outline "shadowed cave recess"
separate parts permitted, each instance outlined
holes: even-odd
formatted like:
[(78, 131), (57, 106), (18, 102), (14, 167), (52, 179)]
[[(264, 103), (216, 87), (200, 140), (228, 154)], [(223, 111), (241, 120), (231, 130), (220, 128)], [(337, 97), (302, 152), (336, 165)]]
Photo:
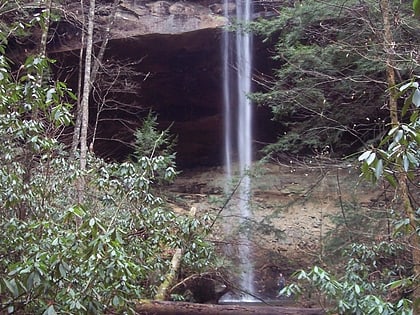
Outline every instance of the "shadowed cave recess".
[[(94, 146), (94, 153), (109, 160), (124, 161), (132, 152), (133, 134), (150, 110), (157, 114), (160, 129), (170, 128), (170, 132), (177, 136), (177, 166), (183, 168), (223, 165), (223, 90), (221, 45), (223, 26), (170, 34), (149, 34), (116, 38), (109, 40), (104, 60), (105, 69), (99, 74), (90, 104), (90, 137), (93, 133), (95, 119), (99, 120)], [(71, 41), (64, 44), (56, 40), (51, 43), (53, 53), (49, 56), (57, 60), (55, 67), (59, 79), (67, 82), (70, 87), (76, 87), (79, 61), (79, 48), (72, 49)], [(271, 121), (272, 114), (268, 109), (254, 105), (253, 138), (254, 153), (266, 143), (274, 141), (277, 133), (278, 124)], [(254, 62), (253, 73), (256, 75), (270, 72), (272, 62), (267, 49), (258, 39), (254, 37)], [(63, 28), (68, 32), (68, 25), (60, 25), (58, 29)], [(64, 138), (65, 142), (71, 141), (70, 131), (68, 136)], [(258, 84), (253, 84), (253, 90), (258, 89)], [(99, 40), (96, 44), (96, 50), (101, 45)]]

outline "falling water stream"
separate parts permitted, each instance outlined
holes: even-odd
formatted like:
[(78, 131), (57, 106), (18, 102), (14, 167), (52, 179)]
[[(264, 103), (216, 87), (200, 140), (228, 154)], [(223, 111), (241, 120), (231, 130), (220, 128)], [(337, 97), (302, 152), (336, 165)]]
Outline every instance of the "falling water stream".
[[(241, 286), (243, 290), (251, 294), (251, 295), (242, 299), (252, 299), (251, 296), (254, 292), (254, 273), (251, 258), (251, 248), (249, 240), (249, 231), (245, 228), (251, 216), (250, 201), (250, 195), (251, 183), (249, 174), (252, 158), (252, 104), (247, 96), (251, 91), (252, 44), (252, 35), (238, 27), (234, 34), (224, 30), (223, 39), (223, 65), (225, 132), (225, 153), (226, 175), (229, 183), (232, 179), (234, 151), (237, 155), (238, 165), (241, 182), (238, 191), (240, 200), (233, 206), (239, 208), (240, 220), (240, 230), (238, 250), (241, 267)], [(244, 24), (251, 20), (252, 10), (252, 0), (236, 0), (236, 12), (233, 17), (229, 15), (229, 2), (225, 0), (224, 9), (225, 15), (228, 21), (237, 21)]]

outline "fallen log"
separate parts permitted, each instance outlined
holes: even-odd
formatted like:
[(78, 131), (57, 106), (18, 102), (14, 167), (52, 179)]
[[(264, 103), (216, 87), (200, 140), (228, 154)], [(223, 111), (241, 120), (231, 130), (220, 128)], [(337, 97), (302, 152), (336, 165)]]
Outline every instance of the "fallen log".
[(140, 315), (190, 315), (194, 314), (207, 315), (276, 315), (280, 314), (285, 315), (322, 315), (326, 313), (321, 308), (304, 308), (275, 306), (271, 306), (264, 304), (260, 305), (230, 305), (202, 304), (181, 302), (159, 301), (144, 301), (136, 305), (136, 313)]
[[(156, 301), (157, 300), (166, 300), (168, 297), (168, 292), (173, 284), (179, 271), (181, 263), (183, 252), (184, 251), (180, 248), (176, 248), (173, 257), (171, 261), (171, 266), (169, 271), (166, 276), (164, 281), (163, 282), (160, 286), (155, 296)], [(195, 217), (196, 213), (196, 208), (192, 207), (189, 214), (191, 217)]]
[(164, 281), (159, 288), (155, 297), (156, 300), (165, 300), (168, 296), (168, 291), (170, 287), (173, 283), (176, 278), (177, 275), (180, 267), (180, 263), (182, 259), (182, 249), (178, 248), (175, 251), (175, 252), (171, 261), (171, 268), (167, 275), (166, 276)]

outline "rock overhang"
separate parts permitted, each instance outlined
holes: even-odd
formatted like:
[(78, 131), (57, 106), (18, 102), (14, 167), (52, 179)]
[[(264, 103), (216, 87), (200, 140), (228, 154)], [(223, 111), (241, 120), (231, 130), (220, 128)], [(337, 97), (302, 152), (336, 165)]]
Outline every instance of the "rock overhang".
[(112, 30), (112, 37), (117, 38), (121, 35), (119, 31), (122, 25), (123, 37), (150, 34), (180, 34), (203, 29), (223, 27), (227, 22), (226, 18), (213, 12), (210, 6), (203, 5), (198, 2), (191, 2), (179, 1), (175, 2), (163, 1), (148, 2), (135, 0), (131, 1), (125, 0), (120, 4), (116, 14), (116, 23), (118, 26)]
[[(151, 110), (157, 114), (160, 127), (165, 128), (171, 126), (171, 132), (178, 136), (177, 161), (181, 168), (202, 165), (217, 165), (223, 163), (223, 132), (222, 93), (223, 87), (221, 46), (222, 36), (227, 20), (222, 16), (221, 5), (210, 2), (184, 2), (125, 0), (119, 4), (105, 56), (105, 63), (117, 59), (135, 63), (135, 71), (144, 75), (134, 78), (139, 84), (137, 93), (120, 93), (118, 100), (125, 99), (139, 108), (129, 113), (118, 110), (118, 106), (105, 118), (106, 123), (98, 125), (98, 137), (94, 149), (97, 154), (122, 161), (132, 150), (130, 146), (133, 142), (133, 130), (139, 127), (144, 116)], [(76, 50), (80, 49), (80, 39), (72, 33), (66, 41), (52, 44), (53, 57), (65, 64), (78, 65)], [(109, 15), (110, 4), (101, 2), (97, 13), (98, 27), (104, 29)], [(262, 115), (266, 121), (263, 130), (255, 130), (257, 141), (267, 136), (272, 128), (269, 121), (269, 116), (265, 111)], [(67, 26), (60, 34), (71, 33)], [(92, 117), (96, 114), (95, 109), (96, 105), (92, 104)], [(97, 37), (97, 46), (101, 41), (100, 35)], [(74, 67), (74, 79), (78, 72)], [(259, 117), (263, 110), (259, 109)], [(265, 136), (257, 136), (262, 132)]]

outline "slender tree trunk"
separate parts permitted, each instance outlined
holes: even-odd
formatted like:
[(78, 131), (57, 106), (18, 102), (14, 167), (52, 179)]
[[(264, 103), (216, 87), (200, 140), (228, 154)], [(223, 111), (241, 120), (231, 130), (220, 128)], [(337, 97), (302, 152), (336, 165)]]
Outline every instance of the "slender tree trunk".
[[(82, 111), (81, 120), (80, 147), (80, 170), (83, 172), (86, 168), (87, 161), (88, 141), (89, 108), (89, 99), (91, 88), (91, 69), (92, 59), (93, 37), (95, 10), (95, 0), (90, 0), (89, 8), (88, 23), (87, 35), (86, 40), (86, 49), (85, 58), (84, 73), (83, 94), (81, 104)], [(78, 199), (79, 203), (82, 203), (84, 198), (84, 193), (85, 183), (83, 178), (80, 179), (79, 186)]]
[[(46, 50), (48, 35), (50, 20), (50, 19), (52, 0), (44, 0), (46, 1), (42, 1), (45, 5), (44, 13), (43, 14), (40, 21), (41, 33), (40, 46), (38, 54), (41, 58), (45, 58), (46, 56)], [(44, 76), (45, 70), (42, 70), (42, 72), (38, 73), (37, 84), (40, 86), (42, 86), (44, 80)], [(32, 119), (37, 120), (39, 112), (37, 108), (34, 108), (32, 112)]]
[(91, 78), (92, 82), (95, 82), (98, 71), (103, 61), (104, 54), (111, 35), (110, 32), (115, 20), (115, 18), (120, 0), (114, 0), (114, 1), (109, 19), (105, 32), (105, 35), (100, 48), (98, 55), (95, 59), (95, 60), (92, 71)]
[[(111, 36), (110, 32), (115, 20), (115, 18), (120, 1), (121, 0), (114, 0), (111, 13), (109, 19), (106, 29), (104, 38), (101, 45), (100, 49), (93, 65), (91, 76), (91, 84), (93, 84), (96, 80), (97, 75), (100, 67), (102, 65), (105, 52), (108, 43)], [(99, 108), (96, 116), (95, 125), (90, 148), (93, 150), (94, 146), (99, 119), (99, 115), (101, 114), (101, 110)]]
[[(390, 95), (389, 100), (389, 108), (391, 123), (391, 127), (397, 127), (400, 123), (398, 115), (397, 100), (396, 94), (395, 65), (394, 38), (391, 30), (390, 17), (390, 11), (389, 0), (381, 0), (381, 5), (384, 28), (384, 49), (386, 53), (386, 67), (387, 81)], [(407, 174), (401, 166), (397, 167), (398, 194), (402, 202), (405, 216), (409, 218), (411, 229), (409, 237), (409, 244), (412, 255), (413, 267), (413, 277), (418, 280), (420, 276), (420, 238), (416, 230), (416, 216), (409, 194)], [(420, 314), (420, 286), (414, 286), (413, 298), (415, 309), (414, 314)]]
[[(103, 59), (107, 45), (111, 36), (110, 31), (114, 23), (117, 9), (121, 0), (114, 0), (111, 13), (109, 19), (105, 32), (104, 38), (97, 56), (94, 61), (90, 77), (90, 92), (92, 89), (93, 83), (95, 82), (100, 66), (102, 65)], [(79, 101), (77, 113), (75, 126), (73, 136), (71, 152), (72, 156), (74, 156), (77, 150), (78, 146), (80, 142), (81, 125), (82, 117), (82, 107)], [(82, 83), (81, 85), (83, 74), (83, 50), (81, 48), (79, 58), (80, 62), (79, 67), (79, 76), (78, 80), (79, 84), (79, 88), (78, 91), (81, 91)], [(84, 45), (85, 31), (82, 34), (82, 48)], [(81, 0), (82, 15), (84, 16), (83, 9), (83, 0)], [(94, 142), (95, 136), (96, 131), (93, 136), (92, 143), (92, 147)], [(82, 95), (80, 92), (78, 99), (80, 100)], [(95, 124), (95, 131), (97, 126)], [(94, 123), (97, 124), (97, 121)]]
[(46, 1), (42, 1), (45, 3), (44, 20), (41, 24), (42, 31), (39, 54), (43, 57), (47, 56), (46, 55), (46, 50), (48, 35), (50, 19), (51, 12), (52, 0), (44, 0)]
[[(81, 43), (81, 47), (79, 54), (79, 67), (78, 76), (77, 101), (76, 120), (74, 128), (72, 144), (71, 151), (71, 157), (75, 157), (80, 141), (80, 134), (82, 115), (82, 110), (81, 103), (82, 95), (83, 63), (83, 59), (85, 43), (86, 33), (85, 29), (82, 29)], [(84, 7), (83, 0), (81, 0), (80, 3), (83, 26), (85, 25), (85, 20)]]

